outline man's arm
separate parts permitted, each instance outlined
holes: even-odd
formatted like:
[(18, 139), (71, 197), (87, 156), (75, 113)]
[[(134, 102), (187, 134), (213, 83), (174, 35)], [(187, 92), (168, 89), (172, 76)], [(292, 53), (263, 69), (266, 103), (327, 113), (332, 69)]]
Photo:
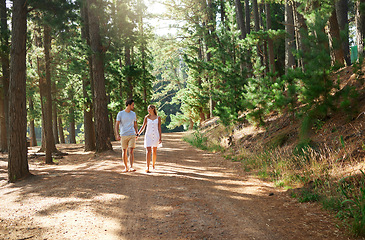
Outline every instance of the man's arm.
[(134, 121), (134, 126), (135, 132), (137, 135), (138, 131), (138, 126), (137, 121)]
[(120, 121), (116, 121), (115, 127), (114, 131), (115, 129), (115, 138), (116, 140), (120, 140), (121, 139), (119, 131), (119, 127)]

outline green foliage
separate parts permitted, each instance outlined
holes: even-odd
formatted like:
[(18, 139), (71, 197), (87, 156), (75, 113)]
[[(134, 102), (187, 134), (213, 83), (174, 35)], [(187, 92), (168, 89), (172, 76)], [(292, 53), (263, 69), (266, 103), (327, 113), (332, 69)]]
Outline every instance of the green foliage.
[(319, 118), (326, 116), (329, 110), (335, 108), (334, 105), (335, 101), (334, 97), (331, 93), (331, 90), (335, 87), (332, 80), (330, 79), (331, 61), (329, 50), (327, 46), (328, 44), (328, 37), (322, 30), (327, 22), (328, 21), (317, 14), (313, 25), (308, 25), (308, 32), (305, 33), (304, 42), (306, 51), (301, 53), (302, 54), (306, 69), (301, 80), (301, 86), (299, 100), (305, 106), (302, 111), (305, 112), (312, 117)]
[(153, 54), (153, 60), (152, 64), (153, 68), (153, 74), (156, 80), (153, 83), (153, 87), (154, 93), (152, 99), (159, 106), (159, 110), (164, 112), (166, 115), (166, 121), (162, 126), (163, 132), (183, 130), (183, 125), (189, 124), (189, 120), (188, 117), (182, 117), (181, 103), (182, 99), (178, 98), (184, 94), (181, 90), (185, 87), (187, 78), (186, 65), (181, 59), (182, 48), (176, 41), (163, 37), (156, 37), (156, 39), (152, 42), (151, 47)]
[(342, 203), (344, 206), (344, 210), (352, 220), (351, 221), (351, 225), (353, 233), (357, 236), (365, 236), (365, 173), (361, 170), (362, 177), (359, 183), (360, 187), (358, 188), (359, 192), (355, 192), (351, 186), (346, 187), (346, 184), (342, 184), (341, 189), (342, 194), (346, 199)]
[(204, 136), (204, 134), (198, 131), (195, 131), (195, 132), (189, 135), (184, 137), (183, 140), (198, 148), (203, 150), (207, 150), (208, 149), (207, 144), (207, 137)]
[(343, 148), (345, 148), (345, 144), (342, 134), (340, 137), (339, 135), (339, 139), (341, 144)]
[(251, 110), (247, 115), (247, 119), (253, 123), (257, 123), (262, 126), (264, 123), (264, 116), (272, 110), (272, 98), (270, 86), (271, 86), (272, 80), (270, 77), (267, 76), (261, 79), (252, 78), (248, 79), (248, 83), (245, 88), (247, 93), (244, 93), (245, 101), (247, 109)]
[(340, 110), (344, 112), (349, 120), (353, 120), (357, 115), (359, 112), (359, 108), (358, 101), (356, 101), (358, 98), (359, 94), (355, 87), (351, 86), (346, 86), (342, 89), (336, 94), (339, 95), (340, 101)]
[(301, 192), (301, 193), (299, 197), (298, 198), (299, 202), (315, 202), (319, 201), (320, 198), (318, 194), (312, 191), (306, 189), (302, 191)]

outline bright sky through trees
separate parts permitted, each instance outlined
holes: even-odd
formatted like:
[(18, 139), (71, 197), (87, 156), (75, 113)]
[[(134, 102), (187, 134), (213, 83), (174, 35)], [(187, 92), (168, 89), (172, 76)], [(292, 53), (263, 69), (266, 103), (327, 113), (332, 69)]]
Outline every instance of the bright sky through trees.
[[(175, 28), (170, 28), (170, 24), (174, 24), (174, 21), (166, 19), (159, 19), (158, 17), (154, 17), (153, 19), (148, 20), (148, 21), (154, 28), (155, 33), (160, 36), (169, 34), (169, 33), (173, 34), (177, 33)], [(148, 12), (152, 14), (161, 15), (167, 11), (167, 10), (164, 4), (158, 1), (154, 0), (146, 0), (147, 10)]]

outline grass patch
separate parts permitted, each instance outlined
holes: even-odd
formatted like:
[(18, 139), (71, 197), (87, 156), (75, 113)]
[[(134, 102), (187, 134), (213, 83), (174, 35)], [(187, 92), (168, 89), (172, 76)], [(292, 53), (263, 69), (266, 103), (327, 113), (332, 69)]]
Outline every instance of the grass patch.
[[(345, 199), (342, 203), (344, 209), (339, 212), (344, 214), (340, 215), (346, 217), (347, 217), (350, 227), (355, 236), (361, 237), (365, 236), (365, 174), (361, 169), (360, 179), (352, 178), (355, 180), (341, 184), (341, 192)], [(358, 187), (355, 186), (358, 185)]]
[(208, 142), (208, 138), (205, 134), (205, 133), (199, 131), (195, 131), (194, 133), (188, 134), (183, 137), (183, 140), (188, 143), (197, 148), (215, 153), (216, 152), (223, 152), (224, 150), (225, 149), (221, 146), (220, 145), (218, 141), (214, 139), (212, 139), (209, 141)]
[(320, 197), (318, 193), (311, 191), (307, 189), (306, 189), (302, 191), (301, 194), (298, 198), (299, 202), (315, 202), (319, 201)]
[(183, 140), (187, 142), (193, 146), (203, 150), (208, 150), (207, 141), (207, 137), (204, 136), (204, 134), (198, 131), (197, 131), (183, 137)]

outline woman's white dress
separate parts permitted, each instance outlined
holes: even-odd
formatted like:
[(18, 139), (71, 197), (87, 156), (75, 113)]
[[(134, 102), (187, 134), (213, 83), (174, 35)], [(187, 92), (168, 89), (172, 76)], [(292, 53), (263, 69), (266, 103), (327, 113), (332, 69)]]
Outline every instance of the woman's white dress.
[(150, 120), (152, 119), (147, 118), (147, 124), (146, 131), (144, 139), (144, 147), (158, 147), (159, 143), (159, 139), (158, 122), (158, 117), (154, 120)]

